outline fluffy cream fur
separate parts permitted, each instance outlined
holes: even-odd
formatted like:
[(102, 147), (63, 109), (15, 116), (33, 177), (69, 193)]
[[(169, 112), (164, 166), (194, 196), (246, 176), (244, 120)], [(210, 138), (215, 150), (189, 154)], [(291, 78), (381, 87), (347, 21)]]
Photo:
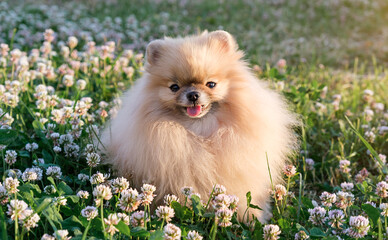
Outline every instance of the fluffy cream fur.
[[(270, 215), (269, 192), (271, 186), (266, 157), (267, 153), (274, 185), (280, 182), (282, 169), (296, 142), (292, 129), (296, 121), (281, 96), (266, 87), (265, 83), (257, 79), (242, 59), (243, 53), (237, 50), (237, 45), (231, 35), (222, 30), (184, 38), (156, 40), (147, 47), (147, 60), (144, 74), (124, 96), (122, 108), (103, 133), (102, 140), (108, 151), (108, 162), (112, 164), (119, 174), (127, 177), (132, 176), (135, 186), (139, 187), (144, 182), (156, 184), (159, 201), (166, 194), (171, 193), (179, 195), (181, 187), (190, 186), (204, 198), (208, 197), (214, 184), (218, 183), (226, 186), (228, 194), (238, 195), (240, 201), (238, 212), (240, 219), (246, 208), (246, 193), (251, 190), (253, 203), (261, 207), (264, 211), (250, 211), (262, 221), (266, 221)], [(196, 119), (190, 118), (177, 109), (176, 98), (168, 87), (173, 82), (177, 82), (181, 86), (194, 86), (204, 92), (213, 104), (212, 109), (203, 117)], [(206, 88), (205, 84), (210, 79), (218, 83), (214, 90)]]

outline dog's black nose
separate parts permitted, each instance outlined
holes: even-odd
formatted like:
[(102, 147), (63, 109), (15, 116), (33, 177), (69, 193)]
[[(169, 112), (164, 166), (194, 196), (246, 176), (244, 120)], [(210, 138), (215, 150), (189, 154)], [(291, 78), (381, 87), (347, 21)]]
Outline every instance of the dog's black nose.
[(187, 95), (186, 96), (188, 100), (194, 102), (198, 100), (200, 96), (200, 93), (196, 91), (194, 91), (187, 93)]

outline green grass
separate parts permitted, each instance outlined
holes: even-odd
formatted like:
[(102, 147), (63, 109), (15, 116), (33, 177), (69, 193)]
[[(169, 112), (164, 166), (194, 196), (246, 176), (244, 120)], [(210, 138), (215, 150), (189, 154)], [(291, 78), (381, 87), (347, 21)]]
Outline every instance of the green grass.
[[(102, 181), (97, 181), (98, 173), (110, 173), (109, 167), (99, 164), (93, 168), (87, 162), (88, 154), (97, 151), (91, 140), (118, 108), (118, 98), (141, 74), (143, 63), (142, 51), (150, 40), (165, 36), (177, 36), (222, 28), (232, 33), (242, 49), (246, 51), (246, 58), (256, 70), (258, 77), (266, 80), (273, 88), (283, 93), (303, 123), (296, 131), (300, 140), (301, 149), (292, 160), (298, 172), (293, 176), (285, 178), (290, 195), (273, 201), (273, 216), (269, 223), (280, 227), (280, 239), (293, 239), (296, 233), (303, 231), (313, 239), (350, 239), (353, 234), (341, 230), (352, 229), (351, 217), (363, 216), (368, 219), (370, 228), (363, 239), (385, 239), (388, 230), (385, 206), (388, 188), (383, 182), (388, 174), (384, 157), (388, 154), (387, 128), (388, 78), (386, 39), (388, 3), (382, 0), (366, 4), (356, 1), (285, 1), (226, 1), (222, 4), (215, 1), (188, 2), (184, 7), (177, 2), (125, 1), (114, 3), (97, 3), (92, 1), (61, 3), (42, 5), (25, 5), (21, 2), (0, 5), (1, 32), (0, 41), (26, 52), (27, 59), (12, 63), (11, 54), (0, 58), (0, 183), (0, 239), (39, 239), (45, 234), (54, 235), (57, 230), (68, 230), (73, 239), (99, 239), (110, 236), (101, 226), (116, 228), (113, 239), (163, 239), (165, 221), (146, 217), (146, 224), (141, 227), (127, 221), (142, 213), (124, 212), (118, 204), (123, 193), (114, 193), (102, 202), (108, 205), (100, 211), (93, 192)], [(224, 227), (217, 225), (220, 220), (208, 203), (216, 199), (213, 194), (202, 198), (179, 196), (183, 202), (167, 203), (176, 213), (170, 222), (179, 227), (184, 238), (190, 230), (195, 230), (206, 239), (262, 239), (264, 230), (270, 228), (255, 220), (249, 225), (237, 221), (236, 214), (230, 219), (232, 226)], [(11, 218), (11, 200), (23, 200), (32, 211), (19, 210), (31, 216), (37, 215), (41, 219), (30, 230), (26, 228), (28, 217)], [(344, 215), (339, 229), (330, 224), (329, 220), (317, 221), (311, 211), (317, 205), (321, 206), (327, 218), (330, 210), (341, 209)], [(42, 48), (43, 33), (46, 28), (52, 28), (57, 34), (51, 53), (47, 56), (41, 51), (38, 58), (34, 57), (32, 48)], [(96, 40), (97, 46), (108, 45), (108, 40), (116, 40), (116, 46), (109, 57), (103, 57), (99, 51), (83, 56), (77, 53), (85, 52), (88, 40)], [(65, 45), (70, 35), (76, 35), (80, 41), (69, 57), (61, 53), (61, 45)], [(345, 205), (339, 200), (342, 182), (354, 183), (354, 188), (346, 191), (355, 196)], [(336, 194), (337, 200), (332, 206), (324, 205), (320, 197), (324, 191)], [(87, 206), (98, 206), (97, 216), (89, 222), (81, 212)], [(349, 173), (340, 168), (340, 160), (350, 160)], [(62, 175), (48, 174), (47, 170), (54, 166), (60, 167)], [(10, 182), (13, 178), (19, 180), (18, 192), (14, 193)], [(74, 82), (67, 87), (63, 81), (65, 75), (72, 75)], [(279, 68), (275, 63), (282, 58), (287, 60), (287, 68)], [(80, 180), (79, 173), (95, 178), (93, 182)], [(81, 89), (75, 82), (80, 79), (86, 80), (86, 89)], [(38, 149), (28, 151), (27, 143), (38, 143)], [(43, 172), (37, 181), (29, 168), (35, 166), (35, 173)], [(17, 151), (15, 164), (10, 161), (11, 151)], [(156, 214), (147, 206), (140, 206), (147, 213)], [(131, 55), (122, 51), (134, 47), (135, 53)], [(125, 213), (118, 222), (114, 219), (117, 213)], [(80, 190), (88, 191), (89, 196), (83, 199)], [(38, 72), (44, 67), (48, 70), (41, 77)], [(247, 206), (254, 209), (247, 193)], [(27, 60), (28, 66), (20, 67)], [(62, 148), (59, 153), (54, 147)], [(117, 179), (112, 174), (109, 179)]]

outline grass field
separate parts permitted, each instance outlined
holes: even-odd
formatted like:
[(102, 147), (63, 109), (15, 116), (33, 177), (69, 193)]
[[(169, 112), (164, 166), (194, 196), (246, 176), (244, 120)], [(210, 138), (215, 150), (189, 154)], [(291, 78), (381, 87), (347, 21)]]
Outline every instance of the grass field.
[[(4, 1), (0, 6), (0, 239), (125, 239), (371, 239), (388, 239), (388, 170), (386, 159), (388, 152), (388, 16), (388, 2), (384, 0), (329, 0), (325, 1), (283, 0), (158, 1), (116, 1)], [(271, 87), (284, 94), (304, 124), (296, 130), (301, 146), (284, 175), (285, 185), (276, 185), (273, 189), (273, 217), (267, 224), (254, 221), (249, 224), (237, 221), (234, 198), (218, 184), (210, 196), (197, 196), (194, 189), (184, 189), (181, 196), (167, 196), (164, 206), (159, 206), (155, 212), (150, 210), (154, 189), (152, 185), (144, 185), (142, 189), (131, 189), (130, 180), (116, 177), (103, 162), (104, 156), (100, 156), (92, 140), (107, 121), (116, 114), (120, 104), (120, 96), (142, 74), (144, 49), (149, 41), (165, 36), (181, 36), (206, 30), (224, 29), (235, 36), (248, 61), (259, 77), (266, 80)], [(248, 192), (247, 199), (238, 199), (247, 203), (247, 208), (257, 208), (250, 204)]]

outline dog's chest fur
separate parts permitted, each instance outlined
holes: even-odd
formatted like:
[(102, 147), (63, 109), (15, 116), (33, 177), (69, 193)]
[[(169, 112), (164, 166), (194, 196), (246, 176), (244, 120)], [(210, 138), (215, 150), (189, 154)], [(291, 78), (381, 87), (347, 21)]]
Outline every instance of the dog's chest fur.
[(185, 128), (187, 130), (197, 136), (205, 138), (208, 138), (216, 132), (219, 128), (219, 122), (217, 118), (212, 114), (209, 114), (209, 115), (203, 118), (199, 119), (191, 119), (182, 123), (182, 124)]

